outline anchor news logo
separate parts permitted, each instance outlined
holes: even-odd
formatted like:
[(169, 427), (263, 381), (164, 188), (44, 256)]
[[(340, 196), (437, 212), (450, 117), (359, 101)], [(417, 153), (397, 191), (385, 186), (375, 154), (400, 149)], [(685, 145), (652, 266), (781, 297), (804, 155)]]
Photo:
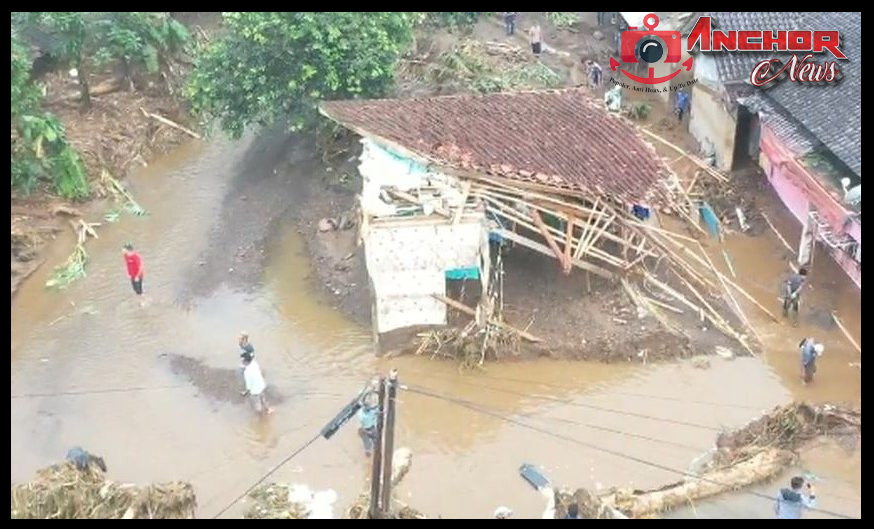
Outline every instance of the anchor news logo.
[[(840, 48), (840, 32), (832, 30), (758, 30), (748, 31), (714, 30), (711, 17), (701, 16), (687, 38), (686, 51), (691, 52), (697, 44), (702, 52), (741, 53), (746, 52), (791, 52), (792, 56), (783, 64), (778, 58), (765, 59), (757, 63), (750, 73), (749, 82), (755, 86), (761, 87), (788, 77), (792, 82), (830, 83), (840, 79), (841, 74), (836, 61), (811, 62), (815, 54), (824, 54), (827, 50), (836, 59), (849, 60)], [(643, 20), (645, 29), (630, 27), (620, 35), (620, 61), (610, 58), (611, 69), (639, 83), (653, 85), (664, 83), (672, 79), (685, 69), (690, 72), (694, 61), (691, 56), (680, 64), (683, 46), (681, 34), (677, 31), (655, 31), (660, 21), (657, 15), (650, 13)], [(655, 64), (678, 64), (676, 71), (660, 77), (655, 77)], [(648, 71), (647, 77), (635, 75), (621, 65), (644, 65)]]

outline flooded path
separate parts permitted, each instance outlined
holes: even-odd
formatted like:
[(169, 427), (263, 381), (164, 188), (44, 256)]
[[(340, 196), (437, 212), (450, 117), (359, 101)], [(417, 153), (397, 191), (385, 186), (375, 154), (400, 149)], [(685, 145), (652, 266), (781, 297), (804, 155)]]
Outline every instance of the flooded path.
[[(414, 455), (413, 468), (399, 489), (399, 498), (430, 516), (488, 518), (498, 505), (509, 505), (519, 517), (539, 517), (545, 503), (517, 474), (522, 463), (540, 464), (555, 483), (574, 487), (659, 486), (680, 476), (601, 451), (600, 447), (682, 471), (713, 444), (719, 429), (740, 426), (766, 409), (793, 399), (861, 402), (860, 371), (846, 365), (860, 358), (830, 321), (829, 311), (835, 309), (860, 343), (860, 297), (826, 257), (819, 256), (800, 329), (769, 323), (744, 304), (768, 345), (763, 358), (711, 359), (711, 368), (701, 370), (684, 363), (657, 365), (608, 365), (578, 362), (540, 361), (489, 366), (485, 373), (458, 373), (455, 365), (421, 358), (375, 359), (370, 350), (370, 331), (349, 321), (310, 289), (311, 268), (303, 240), (292, 223), (281, 225), (261, 279), (245, 290), (223, 285), (191, 299), (184, 295), (199, 268), (213, 265), (200, 259), (214, 232), (235, 176), (247, 170), (257, 138), (186, 146), (128, 180), (136, 196), (151, 215), (101, 227), (99, 240), (89, 241), (89, 276), (62, 293), (46, 292), (42, 286), (53, 265), (63, 260), (70, 244), (55, 244), (45, 266), (23, 285), (11, 307), (11, 481), (28, 481), (37, 469), (57, 461), (76, 444), (105, 457), (111, 479), (139, 482), (189, 480), (197, 491), (200, 517), (214, 516), (272, 467), (313, 436), (372, 377), (397, 366), (403, 384), (477, 405), (480, 411), (411, 391), (400, 393), (396, 446), (410, 446)], [(173, 372), (168, 357), (175, 354), (199, 360), (210, 369), (231, 371), (237, 367), (236, 335), (248, 330), (266, 377), (285, 397), (273, 417), (256, 419), (242, 401), (216, 399), (204, 388)], [(320, 440), (273, 475), (270, 480), (305, 483), (315, 489), (333, 488), (340, 496), (337, 514), (363, 490), (369, 469), (352, 423), (329, 441)], [(851, 456), (829, 447), (804, 457), (808, 470), (825, 477), (819, 488), (822, 508), (861, 516), (861, 450)], [(776, 312), (777, 277), (783, 272), (777, 240), (768, 233), (756, 238), (736, 237), (727, 242), (741, 283)], [(769, 516), (771, 504), (742, 494), (696, 506), (700, 516)], [(139, 307), (126, 280), (119, 248), (132, 240), (144, 257), (150, 306)], [(799, 384), (796, 345), (805, 332), (824, 340), (827, 348), (813, 387)], [(785, 216), (771, 215), (791, 241), (796, 235)], [(237, 517), (246, 505), (242, 501), (224, 515)]]

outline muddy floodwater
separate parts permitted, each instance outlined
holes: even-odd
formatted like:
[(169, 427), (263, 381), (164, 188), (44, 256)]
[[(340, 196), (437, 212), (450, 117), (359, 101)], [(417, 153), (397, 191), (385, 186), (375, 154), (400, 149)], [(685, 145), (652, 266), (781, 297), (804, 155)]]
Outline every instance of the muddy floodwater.
[[(462, 401), (466, 406), (410, 391), (400, 392), (396, 445), (413, 449), (413, 468), (398, 490), (398, 498), (430, 516), (488, 518), (499, 505), (511, 506), (517, 517), (540, 517), (545, 503), (518, 475), (522, 463), (538, 464), (557, 485), (598, 488), (615, 486), (656, 487), (682, 477), (638, 460), (683, 471), (695, 457), (711, 448), (720, 429), (740, 426), (769, 408), (793, 400), (861, 403), (861, 371), (847, 364), (862, 361), (830, 319), (833, 309), (861, 344), (860, 295), (823, 253), (818, 255), (799, 328), (771, 322), (745, 300), (739, 300), (767, 346), (761, 358), (712, 359), (709, 369), (697, 369), (687, 362), (613, 365), (543, 360), (488, 366), (484, 372), (459, 373), (455, 365), (419, 357), (376, 359), (371, 352), (370, 330), (348, 321), (323, 294), (312, 291), (306, 245), (294, 221), (280, 222), (267, 250), (264, 271), (244, 288), (233, 287), (234, 267), (215, 271), (215, 260), (201, 257), (215, 234), (236, 178), (249, 169), (259, 138), (191, 144), (149, 166), (128, 180), (135, 196), (151, 214), (100, 227), (99, 239), (90, 241), (88, 276), (63, 292), (47, 292), (42, 286), (53, 265), (63, 261), (72, 244), (63, 239), (48, 252), (49, 262), (22, 286), (11, 308), (11, 481), (27, 481), (38, 468), (56, 462), (76, 444), (105, 457), (111, 479), (135, 482), (187, 480), (197, 489), (199, 517), (213, 517), (284, 457), (311, 438), (373, 376), (397, 367), (402, 384)], [(338, 515), (367, 484), (368, 464), (352, 423), (328, 441), (320, 440), (276, 472), (270, 480), (304, 483), (315, 489), (333, 488), (339, 494)], [(824, 444), (803, 452), (799, 471), (817, 474), (821, 508), (861, 517), (861, 452)], [(769, 231), (757, 237), (730, 236), (726, 242), (740, 283), (778, 315), (777, 284), (786, 270), (781, 243)], [(257, 419), (239, 396), (237, 332), (249, 332), (265, 376), (281, 397), (272, 416)], [(772, 517), (772, 503), (740, 492), (696, 505), (671, 516)], [(145, 258), (147, 306), (139, 306), (125, 277), (120, 248), (132, 240)], [(827, 344), (814, 385), (804, 387), (799, 380), (797, 342), (808, 333)], [(796, 240), (799, 228), (773, 200), (769, 215), (788, 239)], [(209, 290), (189, 288), (203, 275), (228, 277)], [(247, 504), (243, 500), (222, 516), (239, 516)], [(188, 368), (171, 365), (174, 354), (189, 358)], [(782, 483), (755, 489), (771, 495)], [(308, 177), (292, 165), (290, 178)], [(714, 262), (723, 263), (714, 244)]]

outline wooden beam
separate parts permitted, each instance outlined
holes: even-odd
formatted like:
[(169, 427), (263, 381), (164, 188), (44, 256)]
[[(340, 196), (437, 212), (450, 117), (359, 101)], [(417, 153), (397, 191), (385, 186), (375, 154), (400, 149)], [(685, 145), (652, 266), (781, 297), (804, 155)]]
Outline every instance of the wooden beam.
[(470, 193), (471, 187), (471, 181), (467, 181), (463, 183), (463, 189), (461, 201), (460, 205), (456, 211), (453, 220), (453, 226), (459, 225), (466, 203), (467, 199)]
[(575, 221), (575, 217), (570, 217), (566, 224), (565, 244), (564, 253), (565, 261), (570, 262), (572, 255), (573, 230)]
[[(489, 319), (488, 323), (505, 329), (515, 333), (521, 337), (531, 342), (537, 343), (543, 341), (542, 339), (527, 332), (516, 328), (504, 322), (493, 319)], [(432, 294), (433, 298), (438, 300), (449, 306), (473, 317), (476, 317), (476, 310), (448, 297), (438, 294)]]
[[(537, 251), (545, 255), (554, 256), (548, 247), (526, 238), (516, 233), (503, 229), (498, 229), (493, 231), (502, 237), (515, 242), (530, 249)], [(611, 280), (615, 278), (614, 274), (604, 268), (575, 258), (571, 260), (572, 264), (584, 270), (587, 270), (601, 277)]]
[(555, 254), (559, 261), (561, 262), (563, 271), (566, 275), (570, 273), (571, 267), (570, 260), (565, 259), (564, 255), (549, 231), (539, 214), (536, 210), (532, 210), (531, 215), (534, 222), (541, 234), (546, 240), (549, 246)]

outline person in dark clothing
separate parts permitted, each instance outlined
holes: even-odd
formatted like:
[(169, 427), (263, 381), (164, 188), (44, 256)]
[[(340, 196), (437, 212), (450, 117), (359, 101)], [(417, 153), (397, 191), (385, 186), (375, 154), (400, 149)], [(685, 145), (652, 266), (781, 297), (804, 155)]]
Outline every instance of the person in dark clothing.
[(678, 118), (678, 122), (682, 122), (685, 115), (688, 111), (689, 105), (689, 94), (684, 90), (682, 90), (677, 93), (676, 98), (676, 113)]
[(517, 15), (517, 12), (504, 12), (503, 16), (505, 24), (506, 35), (510, 36), (514, 35)]
[[(805, 483), (805, 480), (801, 477), (793, 477), (790, 482), (790, 488), (784, 488), (779, 491), (776, 499), (775, 508), (775, 512), (777, 519), (800, 519), (804, 508), (814, 508), (816, 504), (816, 496), (812, 486), (809, 482)], [(806, 492), (804, 489), (806, 484)]]
[(799, 308), (799, 301), (800, 295), (806, 283), (808, 272), (806, 268), (801, 267), (797, 274), (792, 274), (786, 281), (784, 285), (783, 310), (783, 316), (788, 318), (790, 310), (793, 311), (797, 320)]

